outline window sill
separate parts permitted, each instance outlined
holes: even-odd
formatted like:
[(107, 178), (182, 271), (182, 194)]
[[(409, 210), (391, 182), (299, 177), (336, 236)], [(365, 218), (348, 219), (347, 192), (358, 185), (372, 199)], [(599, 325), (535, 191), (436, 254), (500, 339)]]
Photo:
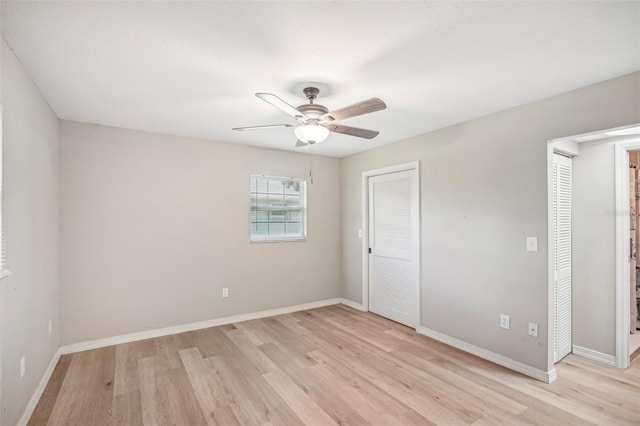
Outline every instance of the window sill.
[(259, 244), (264, 243), (273, 243), (296, 242), (306, 242), (308, 238), (304, 237), (296, 237), (294, 238), (274, 238), (254, 239), (250, 239), (251, 244), (255, 243)]
[(12, 275), (12, 272), (8, 270), (5, 269), (5, 270), (0, 271), (0, 279), (4, 278), (8, 276)]

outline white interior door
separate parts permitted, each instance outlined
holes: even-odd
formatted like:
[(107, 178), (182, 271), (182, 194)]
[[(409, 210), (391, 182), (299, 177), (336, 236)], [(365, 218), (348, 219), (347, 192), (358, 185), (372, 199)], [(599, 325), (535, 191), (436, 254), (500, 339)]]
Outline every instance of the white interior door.
[(418, 191), (416, 181), (416, 169), (370, 177), (368, 182), (369, 220), (369, 310), (375, 313), (398, 322), (415, 328), (418, 324), (418, 251), (419, 238), (418, 229)]
[(572, 330), (571, 321), (571, 288), (572, 284), (571, 273), (571, 204), (572, 182), (572, 159), (558, 154), (553, 154), (553, 215), (554, 253), (554, 349), (554, 363), (558, 361), (571, 352), (572, 348), (571, 334)]

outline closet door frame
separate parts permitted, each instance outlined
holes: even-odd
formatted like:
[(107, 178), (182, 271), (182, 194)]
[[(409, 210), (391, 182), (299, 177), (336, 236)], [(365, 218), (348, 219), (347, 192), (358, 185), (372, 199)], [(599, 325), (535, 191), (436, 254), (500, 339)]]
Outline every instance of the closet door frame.
[(415, 262), (416, 274), (418, 284), (417, 289), (417, 320), (416, 331), (421, 327), (421, 266), (421, 258), (420, 254), (421, 250), (421, 225), (420, 217), (421, 207), (420, 184), (420, 176), (419, 161), (415, 161), (363, 172), (362, 175), (362, 223), (359, 233), (362, 238), (362, 311), (369, 312), (369, 243), (368, 239), (369, 219), (369, 201), (368, 197), (369, 187), (369, 177), (410, 170), (415, 170), (413, 184), (412, 182), (413, 189), (417, 194), (417, 205), (413, 208), (417, 209), (414, 227), (416, 232), (419, 236), (417, 240), (417, 247), (415, 247), (417, 261)]

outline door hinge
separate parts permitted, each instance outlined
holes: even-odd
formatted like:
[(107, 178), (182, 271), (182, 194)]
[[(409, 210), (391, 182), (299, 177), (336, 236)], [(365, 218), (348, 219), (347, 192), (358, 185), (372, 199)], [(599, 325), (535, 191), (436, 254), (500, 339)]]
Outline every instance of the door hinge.
[(371, 254), (372, 252), (372, 250), (369, 246), (368, 251), (368, 253)]

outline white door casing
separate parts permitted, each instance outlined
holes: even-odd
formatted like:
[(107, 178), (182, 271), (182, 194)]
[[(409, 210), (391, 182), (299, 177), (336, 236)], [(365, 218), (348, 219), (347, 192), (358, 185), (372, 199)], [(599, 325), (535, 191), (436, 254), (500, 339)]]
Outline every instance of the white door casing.
[(629, 289), (630, 273), (629, 215), (624, 213), (629, 211), (629, 179), (628, 174), (629, 164), (628, 151), (640, 150), (640, 123), (548, 140), (547, 151), (548, 195), (548, 307), (548, 350), (549, 368), (552, 368), (555, 356), (553, 343), (555, 339), (554, 328), (555, 309), (554, 290), (555, 284), (554, 275), (554, 266), (553, 189), (553, 158), (555, 153), (561, 153), (572, 157), (579, 156), (579, 145), (593, 141), (612, 144), (614, 149), (615, 193), (615, 285), (615, 366), (623, 369), (628, 368), (630, 362), (629, 339), (629, 327), (630, 293)]
[(369, 177), (368, 182), (368, 239), (370, 251), (368, 256), (369, 296), (369, 311), (415, 328), (419, 326), (418, 303), (418, 295), (419, 277), (417, 265), (419, 261), (418, 254), (419, 235), (418, 230), (418, 192), (415, 184), (417, 171), (413, 169)]
[(552, 183), (553, 197), (553, 216), (554, 284), (553, 288), (554, 308), (553, 322), (554, 332), (553, 350), (555, 363), (571, 352), (572, 348), (571, 305), (571, 288), (572, 284), (571, 273), (571, 227), (572, 159), (558, 154), (553, 154), (553, 179)]

